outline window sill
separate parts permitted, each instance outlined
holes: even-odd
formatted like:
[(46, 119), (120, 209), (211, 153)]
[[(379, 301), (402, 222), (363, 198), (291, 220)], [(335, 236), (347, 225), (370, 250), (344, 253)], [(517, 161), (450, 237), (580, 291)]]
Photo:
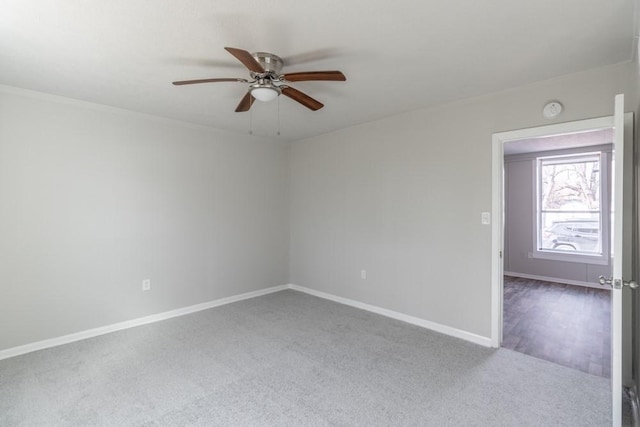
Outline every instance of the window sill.
[(569, 262), (598, 265), (609, 265), (609, 258), (602, 255), (593, 255), (574, 253), (547, 251), (540, 251), (536, 250), (530, 253), (531, 258), (541, 259), (554, 261)]

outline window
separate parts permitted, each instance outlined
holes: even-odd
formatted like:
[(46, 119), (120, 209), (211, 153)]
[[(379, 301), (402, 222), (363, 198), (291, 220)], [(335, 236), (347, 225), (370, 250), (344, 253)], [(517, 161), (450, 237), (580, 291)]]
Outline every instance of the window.
[(538, 157), (536, 162), (537, 184), (537, 221), (534, 240), (536, 247), (534, 253), (536, 257), (572, 261), (599, 263), (606, 263), (608, 256), (608, 216), (601, 213), (608, 212), (606, 164), (607, 155), (604, 151), (547, 157)]

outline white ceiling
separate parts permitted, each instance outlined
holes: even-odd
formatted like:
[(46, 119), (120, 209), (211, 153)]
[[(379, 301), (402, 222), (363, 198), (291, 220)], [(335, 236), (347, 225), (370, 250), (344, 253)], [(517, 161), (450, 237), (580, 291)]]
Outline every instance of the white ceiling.
[(245, 68), (222, 48), (226, 46), (278, 54), (285, 59), (284, 72), (339, 69), (345, 73), (348, 82), (304, 82), (291, 85), (324, 103), (326, 107), (314, 113), (285, 97), (279, 99), (281, 139), (295, 140), (414, 109), (504, 89), (560, 75), (628, 60), (632, 57), (634, 0), (474, 0), (386, 1), (378, 0), (322, 1), (280, 0), (274, 3), (255, 0), (63, 0), (3, 0), (0, 15), (0, 83), (245, 133), (249, 131), (250, 120), (256, 135), (276, 135), (279, 103), (255, 103), (251, 113), (233, 112), (246, 89), (242, 83), (220, 83), (175, 87), (170, 81), (214, 77), (249, 77)]

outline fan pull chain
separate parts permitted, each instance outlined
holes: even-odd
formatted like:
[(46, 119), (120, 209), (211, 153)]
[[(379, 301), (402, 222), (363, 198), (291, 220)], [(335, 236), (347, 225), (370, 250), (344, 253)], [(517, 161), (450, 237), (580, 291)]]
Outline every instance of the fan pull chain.
[(278, 104), (277, 111), (277, 116), (278, 114), (277, 121), (277, 135), (280, 136), (280, 98), (278, 95), (277, 106)]
[(249, 133), (251, 135), (253, 135), (253, 131), (252, 118), (253, 114), (251, 108), (249, 111), (249, 126), (250, 124)]

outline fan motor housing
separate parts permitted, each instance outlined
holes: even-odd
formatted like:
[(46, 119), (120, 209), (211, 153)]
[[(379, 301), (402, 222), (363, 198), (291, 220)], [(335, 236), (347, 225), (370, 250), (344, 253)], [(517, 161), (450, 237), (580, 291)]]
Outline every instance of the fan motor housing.
[(272, 73), (276, 75), (280, 74), (283, 64), (283, 60), (278, 56), (270, 53), (262, 52), (256, 52), (251, 54), (260, 64), (264, 69), (266, 73)]

